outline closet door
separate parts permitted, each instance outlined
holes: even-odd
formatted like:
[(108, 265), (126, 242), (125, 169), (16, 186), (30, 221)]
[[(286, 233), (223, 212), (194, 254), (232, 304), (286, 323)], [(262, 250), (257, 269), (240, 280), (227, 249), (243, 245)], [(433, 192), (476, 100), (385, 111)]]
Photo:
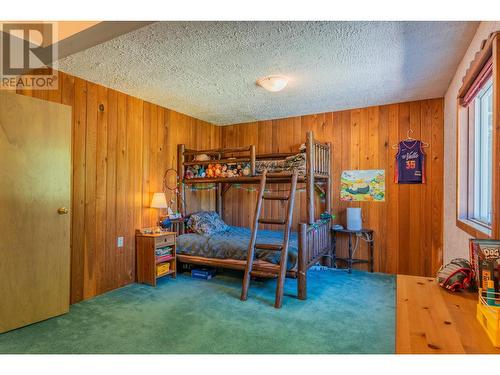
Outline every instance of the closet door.
[(0, 333), (68, 312), (69, 308), (70, 274), (70, 213), (71, 147), (71, 107), (20, 95), (0, 91)]

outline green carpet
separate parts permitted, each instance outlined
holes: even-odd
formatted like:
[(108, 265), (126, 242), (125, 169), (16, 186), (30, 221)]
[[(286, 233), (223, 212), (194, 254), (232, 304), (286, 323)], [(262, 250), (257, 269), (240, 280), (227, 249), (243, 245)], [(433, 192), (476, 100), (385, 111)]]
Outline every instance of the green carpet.
[(157, 288), (133, 284), (72, 306), (68, 314), (0, 335), (0, 353), (394, 353), (395, 323), (395, 280), (393, 276), (355, 271), (350, 275), (340, 270), (311, 270), (308, 274), (308, 301), (296, 300), (296, 280), (287, 279), (283, 309), (273, 308), (275, 280), (255, 281), (251, 283), (248, 302), (240, 302), (241, 274), (226, 272), (209, 281), (191, 279), (188, 274), (181, 274), (176, 280), (163, 278)]

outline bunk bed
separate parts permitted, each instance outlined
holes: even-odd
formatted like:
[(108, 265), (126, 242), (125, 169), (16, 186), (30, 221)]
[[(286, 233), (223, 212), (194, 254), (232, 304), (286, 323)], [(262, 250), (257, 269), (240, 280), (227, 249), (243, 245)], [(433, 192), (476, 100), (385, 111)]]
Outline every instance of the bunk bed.
[[(197, 184), (214, 184), (216, 197), (216, 212), (223, 218), (223, 196), (233, 184), (258, 184), (263, 170), (267, 170), (267, 183), (285, 183), (291, 181), (289, 176), (294, 168), (299, 171), (298, 182), (306, 185), (307, 223), (299, 223), (296, 234), (292, 235), (286, 276), (297, 279), (298, 299), (307, 299), (307, 270), (325, 256), (331, 256), (331, 220), (328, 215), (315, 219), (315, 188), (325, 192), (325, 213), (331, 213), (331, 144), (320, 142), (314, 139), (313, 132), (309, 131), (306, 135), (305, 145), (299, 154), (287, 153), (256, 155), (255, 145), (243, 147), (202, 150), (187, 149), (183, 144), (178, 144), (178, 163), (179, 191), (178, 208), (183, 217), (189, 217), (186, 206), (186, 186)], [(210, 238), (197, 238), (182, 231), (178, 239), (178, 261), (182, 263), (241, 270), (245, 270), (247, 248), (251, 230), (247, 228), (230, 227), (228, 231)], [(279, 270), (279, 257), (264, 251), (258, 255), (253, 267), (252, 275), (260, 277), (276, 277)], [(245, 165), (245, 173), (233, 174), (223, 173), (211, 174), (198, 177), (189, 174), (186, 179), (186, 172), (190, 167), (211, 166), (215, 164), (226, 165)], [(183, 236), (191, 236), (195, 242), (194, 246), (209, 246), (202, 253), (192, 252), (180, 246), (183, 242)], [(267, 241), (282, 241), (282, 231), (259, 230)], [(200, 160), (199, 155), (205, 156), (206, 160)], [(196, 244), (200, 240), (204, 244)]]

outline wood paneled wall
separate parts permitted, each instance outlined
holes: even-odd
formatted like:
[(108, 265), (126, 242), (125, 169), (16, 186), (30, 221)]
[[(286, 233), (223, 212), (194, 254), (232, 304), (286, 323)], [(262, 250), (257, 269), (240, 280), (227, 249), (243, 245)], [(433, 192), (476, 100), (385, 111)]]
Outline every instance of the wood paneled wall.
[[(71, 106), (73, 110), (73, 158), (71, 296), (72, 303), (103, 293), (134, 281), (135, 277), (135, 230), (139, 228), (154, 225), (158, 217), (158, 211), (149, 207), (151, 197), (154, 192), (162, 191), (164, 171), (176, 165), (177, 143), (183, 143), (192, 148), (216, 148), (220, 141), (220, 128), (210, 124), (64, 73), (59, 73), (59, 90), (18, 91), (22, 94)], [(196, 192), (196, 199), (189, 199), (192, 209), (214, 208), (214, 200), (210, 192)], [(117, 239), (120, 235), (124, 237), (124, 248), (117, 248)]]
[[(375, 230), (375, 270), (381, 272), (433, 276), (442, 263), (443, 207), (443, 99), (427, 100), (297, 117), (227, 126), (222, 128), (221, 142), (225, 146), (239, 146), (255, 143), (259, 153), (296, 151), (305, 140), (305, 132), (312, 129), (318, 141), (332, 141), (333, 210), (336, 216), (335, 222), (345, 225), (346, 207), (362, 207), (364, 226)], [(393, 182), (395, 153), (391, 146), (406, 137), (409, 128), (414, 131), (413, 136), (430, 144), (426, 151), (426, 171), (427, 183), (420, 185), (398, 185)], [(340, 202), (340, 172), (351, 169), (386, 169), (386, 202), (353, 203)], [(225, 220), (234, 225), (248, 226), (255, 202), (256, 193), (232, 188), (225, 196)], [(295, 217), (302, 221), (306, 219), (305, 192), (301, 192), (296, 205)], [(273, 217), (280, 214), (279, 203), (270, 202), (266, 208)], [(347, 250), (347, 240), (340, 239), (338, 254), (345, 257)], [(366, 257), (367, 245), (361, 240), (357, 256)], [(324, 206), (316, 203), (318, 215)]]
[[(337, 223), (345, 223), (346, 206), (362, 206), (364, 226), (375, 229), (375, 270), (382, 272), (432, 276), (442, 263), (443, 131), (443, 99), (436, 99), (251, 123), (219, 127), (64, 73), (59, 73), (59, 89), (47, 91), (21, 91), (17, 93), (72, 106), (73, 112), (73, 167), (72, 224), (71, 303), (76, 302), (133, 282), (135, 278), (134, 231), (138, 228), (155, 224), (159, 212), (148, 207), (153, 193), (162, 189), (164, 171), (176, 165), (176, 149), (179, 142), (191, 148), (212, 148), (256, 144), (258, 153), (281, 152), (294, 152), (305, 139), (305, 132), (312, 129), (318, 140), (332, 142), (333, 207)], [(410, 126), (414, 131), (413, 136), (431, 144), (427, 150), (427, 185), (397, 185), (393, 183), (394, 153), (391, 145), (404, 138)], [(386, 201), (382, 203), (340, 203), (339, 183), (341, 171), (348, 169), (386, 169)], [(232, 188), (225, 195), (225, 220), (232, 225), (248, 226), (254, 209), (256, 193)], [(214, 194), (210, 191), (187, 192), (188, 210), (214, 209)], [(296, 222), (306, 219), (305, 192), (300, 192), (295, 211)], [(278, 216), (283, 210), (279, 203), (269, 203), (270, 216)], [(346, 241), (340, 239), (338, 254), (346, 255)], [(358, 255), (366, 256), (367, 246), (361, 241)], [(118, 236), (124, 236), (124, 248), (117, 247)], [(317, 213), (321, 212), (321, 198), (317, 195)], [(275, 189), (287, 189), (279, 184)]]

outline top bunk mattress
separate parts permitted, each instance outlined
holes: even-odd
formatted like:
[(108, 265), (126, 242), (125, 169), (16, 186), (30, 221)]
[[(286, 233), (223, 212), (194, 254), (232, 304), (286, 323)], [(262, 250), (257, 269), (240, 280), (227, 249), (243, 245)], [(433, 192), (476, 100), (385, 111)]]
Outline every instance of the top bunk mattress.
[[(229, 231), (220, 232), (209, 236), (192, 233), (184, 234), (177, 237), (177, 253), (180, 254), (210, 258), (225, 259), (246, 260), (247, 253), (252, 229), (241, 227), (230, 226)], [(271, 230), (259, 230), (257, 234), (257, 239), (256, 243), (277, 244), (283, 243), (283, 232)], [(298, 248), (297, 233), (291, 232), (291, 234), (288, 251), (287, 270), (291, 270), (297, 266)], [(280, 258), (280, 252), (256, 249), (256, 258), (262, 260), (275, 264), (279, 264)]]
[(305, 153), (302, 152), (297, 154), (290, 156), (284, 159), (272, 160), (256, 160), (255, 165), (255, 169), (257, 174), (262, 174), (265, 169), (267, 169), (269, 173), (278, 173), (292, 171), (294, 168), (298, 170), (299, 175), (306, 175), (306, 158)]

